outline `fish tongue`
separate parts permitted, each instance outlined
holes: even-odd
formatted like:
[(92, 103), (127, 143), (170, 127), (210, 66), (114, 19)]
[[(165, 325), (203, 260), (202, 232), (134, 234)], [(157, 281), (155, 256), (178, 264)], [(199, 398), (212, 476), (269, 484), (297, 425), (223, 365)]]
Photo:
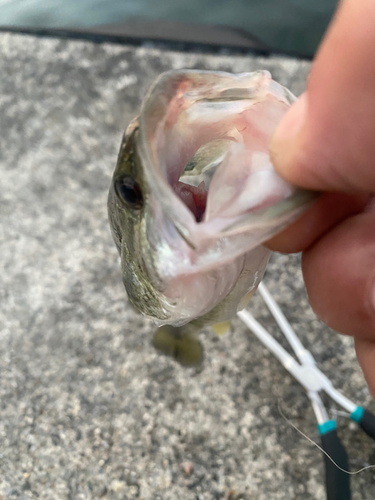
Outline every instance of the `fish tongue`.
[(207, 193), (203, 180), (197, 187), (195, 186), (178, 181), (175, 190), (176, 193), (184, 203), (191, 211), (194, 215), (197, 222), (200, 222), (204, 214), (206, 208), (207, 198)]

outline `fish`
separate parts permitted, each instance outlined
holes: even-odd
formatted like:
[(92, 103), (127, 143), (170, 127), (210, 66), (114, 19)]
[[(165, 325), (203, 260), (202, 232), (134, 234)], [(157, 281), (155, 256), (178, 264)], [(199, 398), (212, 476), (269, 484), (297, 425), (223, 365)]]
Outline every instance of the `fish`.
[(268, 71), (233, 74), (219, 71), (173, 70), (161, 74), (150, 88), (141, 106), (140, 114), (131, 121), (124, 134), (108, 194), (108, 213), (112, 236), (120, 256), (122, 277), (129, 301), (136, 310), (153, 320), (159, 326), (152, 341), (155, 347), (184, 366), (201, 365), (204, 356), (198, 333), (203, 327), (219, 324), (215, 329), (223, 333), (239, 310), (245, 307), (262, 279), (271, 252), (262, 244), (295, 220), (313, 203), (317, 194), (291, 186), (275, 172), (269, 154), (269, 141), (277, 125), (296, 98), (290, 91), (272, 79)]

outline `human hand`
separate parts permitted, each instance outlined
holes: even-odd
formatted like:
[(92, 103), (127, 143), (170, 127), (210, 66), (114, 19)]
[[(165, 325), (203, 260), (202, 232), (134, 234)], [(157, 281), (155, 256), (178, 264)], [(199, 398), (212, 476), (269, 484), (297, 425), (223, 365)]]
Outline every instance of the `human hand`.
[(375, 397), (375, 203), (368, 202), (375, 189), (375, 0), (342, 0), (314, 61), (306, 91), (285, 116), (271, 141), (271, 157), (277, 172), (291, 183), (324, 193), (309, 211), (285, 231), (266, 244), (271, 249), (283, 252), (302, 251), (302, 268), (311, 305), (319, 317), (332, 328), (342, 333), (354, 335), (357, 355), (372, 393)]

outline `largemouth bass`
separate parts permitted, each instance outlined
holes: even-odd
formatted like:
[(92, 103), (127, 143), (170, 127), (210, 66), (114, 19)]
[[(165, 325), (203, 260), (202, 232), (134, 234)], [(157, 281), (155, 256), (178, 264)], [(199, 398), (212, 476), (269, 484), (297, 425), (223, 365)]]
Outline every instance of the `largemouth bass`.
[(289, 224), (309, 206), (313, 198), (311, 193), (294, 188), (277, 175), (270, 161), (268, 150), (270, 137), (284, 114), (295, 98), (288, 90), (271, 79), (271, 75), (265, 71), (235, 75), (222, 72), (196, 71), (171, 71), (161, 75), (151, 87), (141, 107), (140, 115), (131, 122), (124, 135), (108, 198), (109, 219), (113, 237), (121, 258), (122, 277), (131, 304), (139, 311), (165, 327), (158, 330), (153, 342), (157, 347), (186, 365), (194, 365), (202, 359), (202, 352), (194, 332), (205, 326), (229, 321), (246, 304), (262, 279), (270, 252), (261, 244)]

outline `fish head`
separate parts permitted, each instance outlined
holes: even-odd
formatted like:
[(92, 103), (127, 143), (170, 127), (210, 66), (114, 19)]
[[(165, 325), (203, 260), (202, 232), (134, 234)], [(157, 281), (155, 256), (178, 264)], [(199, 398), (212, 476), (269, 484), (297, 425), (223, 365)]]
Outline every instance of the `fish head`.
[(150, 190), (137, 149), (137, 139), (139, 132), (138, 118), (135, 118), (128, 127), (123, 137), (117, 162), (113, 175), (108, 198), (108, 210), (110, 226), (113, 239), (121, 258), (121, 267), (123, 282), (130, 301), (134, 308), (148, 316), (162, 320), (166, 318), (162, 307), (163, 297), (159, 290), (161, 286), (156, 276), (148, 271), (154, 268), (151, 261), (153, 255), (150, 251), (146, 233), (147, 221), (153, 218), (149, 202)]
[(131, 123), (124, 137), (110, 190), (108, 205), (113, 238), (120, 253), (123, 279), (130, 301), (138, 310), (162, 323), (182, 324), (207, 314), (222, 303), (226, 312), (214, 321), (223, 321), (234, 314), (243, 297), (254, 289), (262, 278), (269, 252), (260, 245), (288, 225), (314, 201), (314, 194), (295, 188), (279, 177), (273, 168), (268, 152), (270, 138), (278, 123), (295, 98), (288, 90), (272, 80), (271, 75), (265, 71), (235, 75), (222, 72), (196, 71), (171, 71), (160, 76), (150, 89), (142, 105), (139, 117)]

